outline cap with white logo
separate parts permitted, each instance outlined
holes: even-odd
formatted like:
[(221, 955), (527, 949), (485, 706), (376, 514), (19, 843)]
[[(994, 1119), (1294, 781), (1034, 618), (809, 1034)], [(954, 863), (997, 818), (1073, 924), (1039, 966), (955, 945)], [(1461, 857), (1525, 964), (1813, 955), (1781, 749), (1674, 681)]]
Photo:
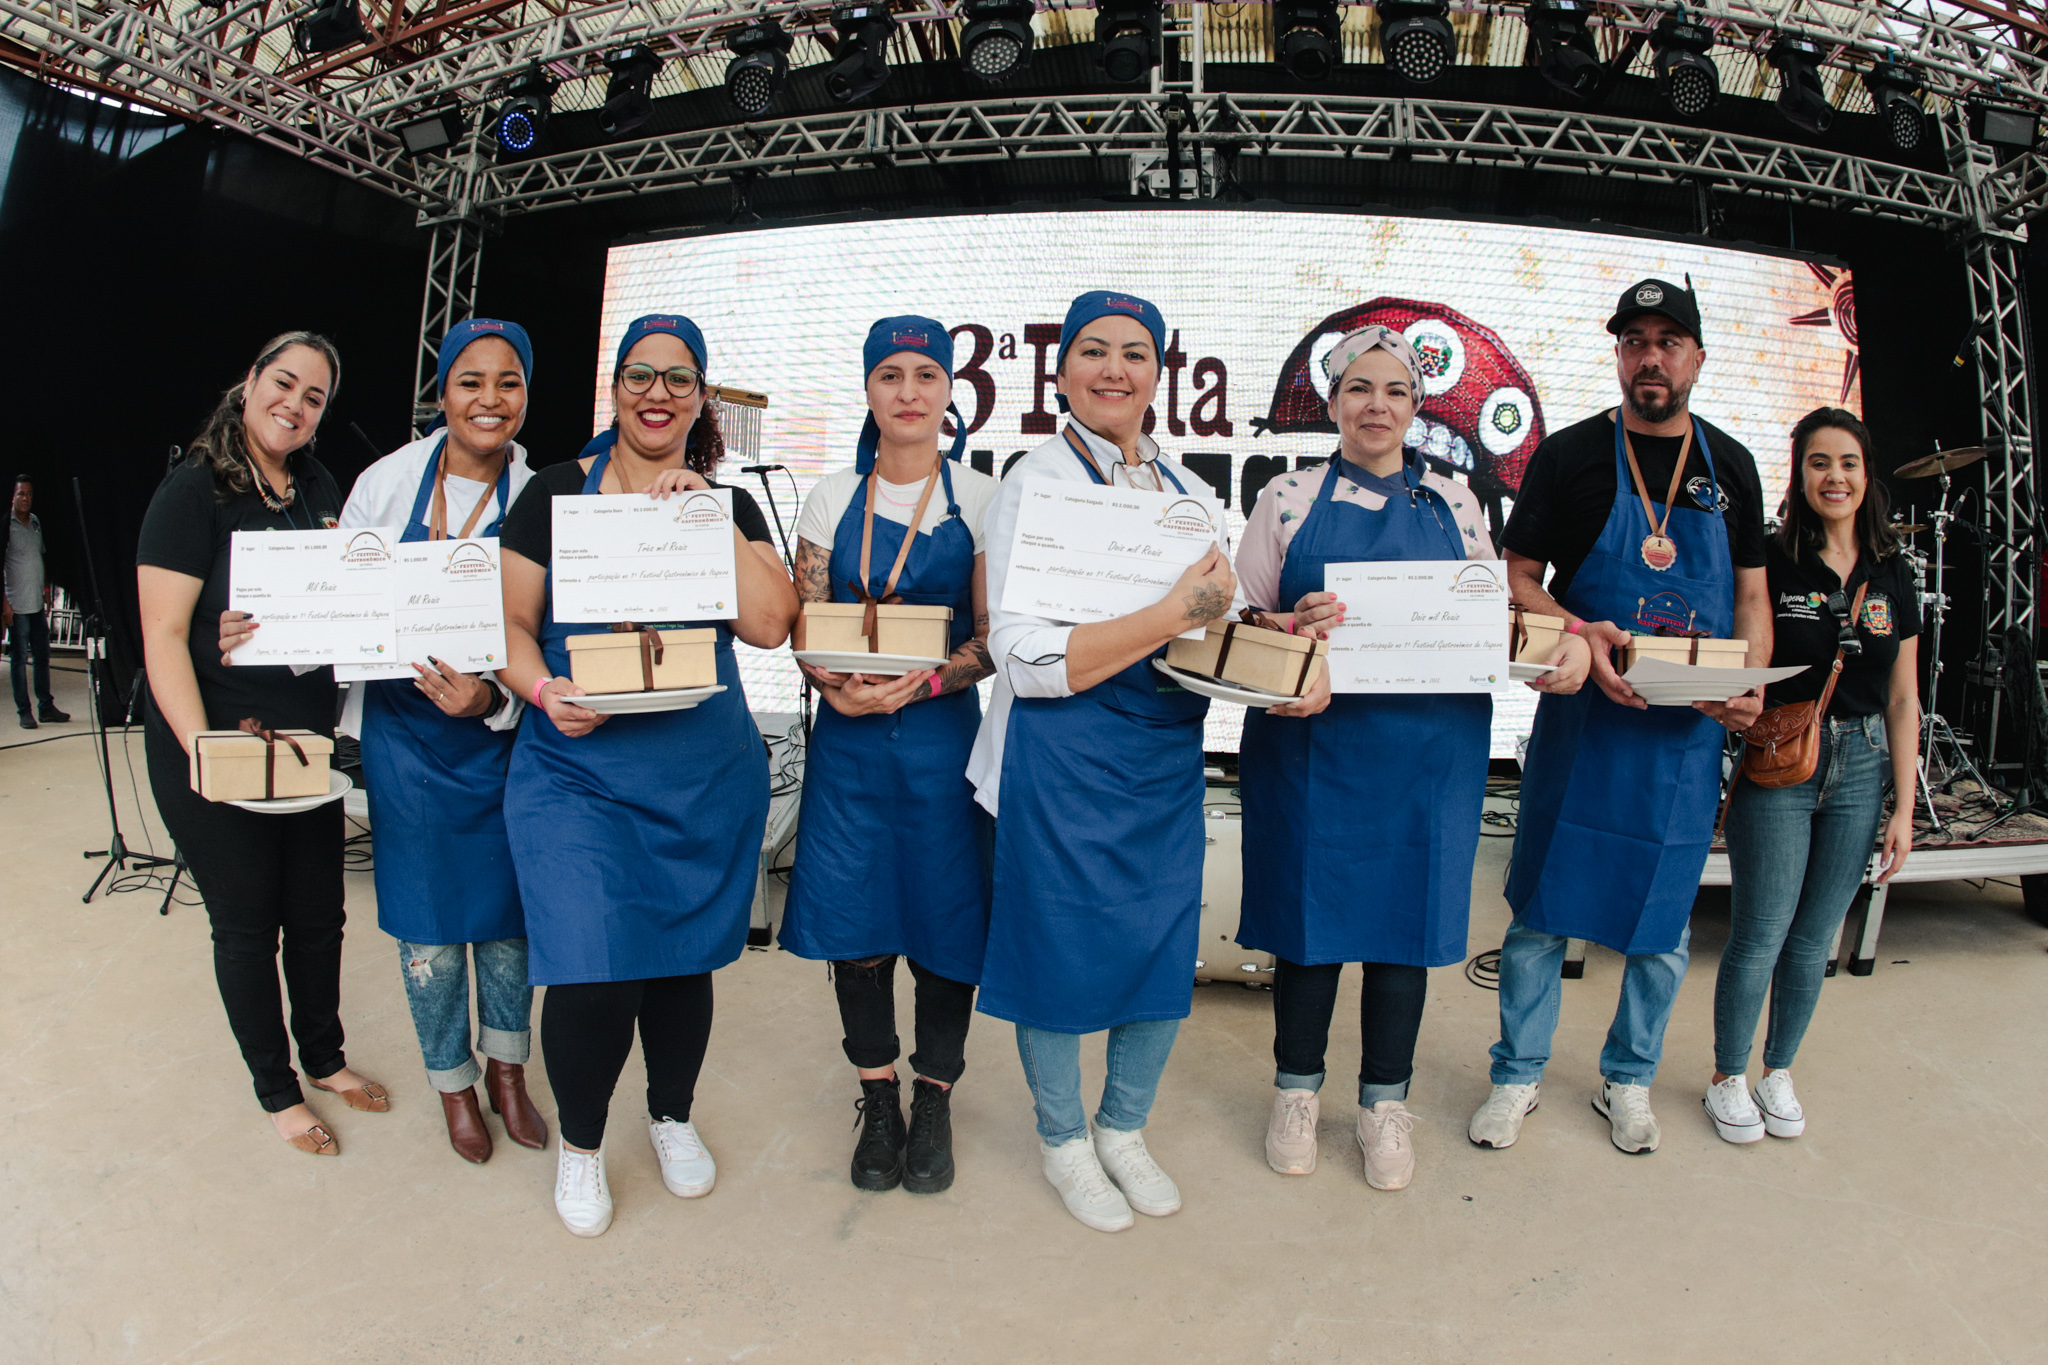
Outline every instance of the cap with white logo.
[(1697, 300), (1688, 277), (1688, 287), (1682, 287), (1663, 280), (1653, 278), (1639, 281), (1621, 294), (1616, 311), (1607, 324), (1608, 332), (1619, 335), (1633, 320), (1646, 315), (1662, 316), (1681, 327), (1703, 344)]

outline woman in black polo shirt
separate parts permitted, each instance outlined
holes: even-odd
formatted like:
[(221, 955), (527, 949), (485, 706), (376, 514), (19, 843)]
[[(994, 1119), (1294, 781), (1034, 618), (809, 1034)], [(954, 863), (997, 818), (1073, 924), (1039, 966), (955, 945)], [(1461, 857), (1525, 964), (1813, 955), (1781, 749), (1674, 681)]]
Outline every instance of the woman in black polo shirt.
[[(1792, 433), (1794, 469), (1785, 522), (1768, 547), (1766, 567), (1776, 629), (1772, 666), (1809, 665), (1806, 671), (1768, 689), (1767, 707), (1819, 700), (1839, 649), (1843, 666), (1820, 726), (1820, 753), (1814, 776), (1797, 786), (1768, 789), (1737, 779), (1725, 827), (1732, 871), (1730, 938), (1721, 959), (1715, 990), (1715, 1074), (1703, 1101), (1719, 1135), (1734, 1143), (1800, 1135), (1805, 1123), (1789, 1069), (1816, 1006), (1833, 940), (1864, 875), (1882, 813), (1888, 769), (1898, 799), (1883, 832), (1881, 882), (1897, 874), (1910, 851), (1918, 759), (1917, 639), (1922, 621), (1910, 564), (1887, 520), (1887, 498), (1868, 472), (1869, 432), (1846, 410), (1821, 407), (1803, 418)], [(1761, 1077), (1752, 1095), (1745, 1073), (1766, 989), (1772, 1002)], [(1851, 630), (1849, 619), (1860, 587), (1864, 593)]]

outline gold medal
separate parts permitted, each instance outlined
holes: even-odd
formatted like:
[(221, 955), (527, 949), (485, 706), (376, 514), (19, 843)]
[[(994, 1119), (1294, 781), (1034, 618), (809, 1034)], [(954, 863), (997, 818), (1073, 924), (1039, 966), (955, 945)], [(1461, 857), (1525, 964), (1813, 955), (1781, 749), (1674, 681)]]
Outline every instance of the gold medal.
[(1663, 535), (1654, 533), (1644, 539), (1641, 546), (1641, 556), (1645, 564), (1654, 570), (1663, 571), (1670, 569), (1677, 559), (1677, 548), (1674, 541)]

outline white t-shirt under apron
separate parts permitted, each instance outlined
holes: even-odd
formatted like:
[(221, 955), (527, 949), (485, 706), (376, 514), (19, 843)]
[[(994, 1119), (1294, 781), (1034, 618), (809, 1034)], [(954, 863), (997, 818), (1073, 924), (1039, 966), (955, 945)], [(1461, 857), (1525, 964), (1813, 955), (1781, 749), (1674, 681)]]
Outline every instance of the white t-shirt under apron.
[[(822, 550), (832, 551), (843, 516), (864, 484), (865, 477), (850, 466), (824, 475), (814, 484), (801, 509), (796, 528), (797, 535)], [(984, 521), (1000, 485), (997, 480), (957, 461), (950, 466), (953, 493), (978, 555), (984, 552)], [(876, 517), (907, 526), (925, 485), (922, 480), (900, 485), (877, 479)], [(934, 531), (948, 515), (943, 478), (934, 488), (918, 530), (928, 534)]]

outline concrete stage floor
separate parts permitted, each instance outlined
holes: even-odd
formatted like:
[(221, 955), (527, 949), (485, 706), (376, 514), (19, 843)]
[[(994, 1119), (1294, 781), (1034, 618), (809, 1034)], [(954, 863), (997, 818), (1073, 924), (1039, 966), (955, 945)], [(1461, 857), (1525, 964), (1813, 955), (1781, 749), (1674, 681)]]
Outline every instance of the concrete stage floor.
[[(775, 951), (750, 952), (718, 978), (718, 1022), (695, 1116), (721, 1167), (713, 1195), (685, 1203), (664, 1192), (643, 1129), (637, 1060), (619, 1088), (608, 1146), (617, 1222), (600, 1240), (571, 1238), (550, 1205), (554, 1158), (504, 1142), (482, 1168), (453, 1156), (413, 1038), (392, 941), (376, 928), (371, 876), (352, 873), (344, 1003), (351, 1063), (395, 1093), (386, 1116), (315, 1101), (345, 1147), (340, 1159), (313, 1159), (283, 1147), (254, 1103), (212, 983), (205, 913), (139, 890), (79, 905), (108, 831), (89, 740), (0, 750), (0, 803), (8, 868), (0, 910), (0, 1023), (8, 1101), (0, 1118), (0, 1359), (10, 1362), (1129, 1361), (2036, 1361), (2048, 1358), (2048, 1047), (2048, 934), (2025, 917), (2015, 887), (1907, 885), (1893, 896), (1875, 976), (1831, 979), (1797, 1068), (1809, 1136), (1736, 1148), (1718, 1141), (1702, 1113), (1714, 972), (1727, 921), (1725, 892), (1702, 895), (1692, 962), (1655, 1092), (1665, 1143), (1654, 1156), (1622, 1156), (1587, 1103), (1621, 964), (1597, 948), (1566, 999), (1545, 1101), (1510, 1152), (1471, 1148), (1463, 1126), (1485, 1089), (1496, 1002), (1453, 967), (1435, 972), (1414, 1090), (1420, 1172), (1405, 1193), (1370, 1190), (1351, 1134), (1357, 1029), (1355, 976), (1337, 1015), (1318, 1174), (1286, 1179), (1267, 1170), (1260, 1145), (1272, 1093), (1269, 997), (1230, 986), (1199, 989), (1163, 1086), (1149, 1138), (1185, 1193), (1185, 1212), (1111, 1237), (1080, 1227), (1043, 1182), (1011, 1031), (979, 1017), (956, 1107), (959, 1183), (946, 1195), (861, 1194), (845, 1178), (855, 1094), (824, 969)], [(1507, 916), (1498, 894), (1507, 840), (1486, 839), (1474, 875), (1473, 951), (1497, 945)], [(142, 819), (118, 748), (114, 768), (128, 838), (167, 849), (148, 799), (139, 733), (132, 742)], [(79, 674), (60, 673), (60, 704), (85, 717)], [(7, 745), (81, 726), (0, 732)], [(553, 1103), (537, 1064), (535, 1098), (552, 1123)]]

